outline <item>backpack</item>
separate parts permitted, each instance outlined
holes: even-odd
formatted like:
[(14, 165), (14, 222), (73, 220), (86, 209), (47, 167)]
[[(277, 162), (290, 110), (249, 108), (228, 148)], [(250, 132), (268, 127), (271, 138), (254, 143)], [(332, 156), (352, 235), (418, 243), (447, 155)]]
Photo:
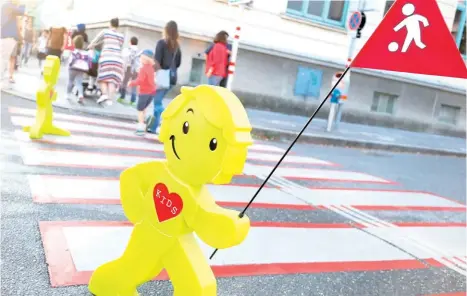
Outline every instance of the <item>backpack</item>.
[(89, 56), (87, 53), (83, 53), (78, 51), (73, 51), (71, 57), (71, 61), (69, 66), (70, 68), (71, 69), (83, 72), (88, 72), (90, 68), (90, 65), (91, 61)]
[(132, 48), (130, 47), (126, 49), (125, 53), (124, 53), (126, 57), (125, 60), (126, 68), (130, 68), (131, 69), (131, 73), (134, 73), (138, 71), (139, 63), (139, 56), (138, 51), (136, 48)]

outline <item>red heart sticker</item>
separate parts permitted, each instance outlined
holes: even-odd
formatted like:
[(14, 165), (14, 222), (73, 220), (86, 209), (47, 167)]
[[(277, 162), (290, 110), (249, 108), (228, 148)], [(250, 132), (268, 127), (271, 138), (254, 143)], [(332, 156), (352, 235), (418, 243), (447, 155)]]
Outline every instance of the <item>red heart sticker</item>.
[(180, 196), (176, 193), (169, 193), (168, 189), (166, 185), (162, 183), (158, 183), (154, 188), (153, 193), (153, 198), (157, 215), (159, 222), (163, 222), (170, 219), (174, 218), (180, 214), (183, 208), (183, 201)]

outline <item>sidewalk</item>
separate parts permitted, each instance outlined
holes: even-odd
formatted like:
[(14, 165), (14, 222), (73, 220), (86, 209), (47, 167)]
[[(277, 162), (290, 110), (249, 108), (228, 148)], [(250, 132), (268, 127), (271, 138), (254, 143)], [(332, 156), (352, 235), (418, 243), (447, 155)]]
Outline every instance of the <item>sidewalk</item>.
[[(337, 130), (330, 133), (326, 132), (326, 120), (320, 119), (314, 119), (300, 140), (320, 144), (397, 151), (447, 155), (466, 156), (466, 139), (424, 133), (420, 133), (388, 128), (347, 123), (342, 122)], [(246, 109), (253, 128), (253, 134), (277, 138), (293, 139), (309, 119), (305, 117), (252, 109)], [(58, 107), (75, 110), (81, 112), (132, 120), (136, 120), (136, 113), (134, 108), (115, 103), (111, 106), (102, 107), (91, 100), (87, 99), (84, 106), (66, 99), (66, 83), (67, 79), (66, 68), (62, 66), (62, 74), (56, 88), (59, 94), (58, 100), (53, 104)], [(28, 66), (20, 68), (16, 75), (16, 83), (2, 91), (30, 100), (35, 100), (35, 92), (40, 82), (40, 73), (35, 60), (31, 60)], [(168, 104), (170, 100), (165, 99), (164, 104)]]

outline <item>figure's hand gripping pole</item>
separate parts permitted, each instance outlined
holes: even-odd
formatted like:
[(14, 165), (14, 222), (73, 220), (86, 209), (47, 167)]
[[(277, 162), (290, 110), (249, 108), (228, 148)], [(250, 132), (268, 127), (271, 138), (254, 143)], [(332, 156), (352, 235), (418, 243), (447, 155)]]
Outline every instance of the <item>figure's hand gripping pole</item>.
[[(259, 193), (262, 189), (267, 183), (281, 163), (301, 136), (319, 111), (335, 89), (339, 85), (340, 81), (344, 78), (346, 74), (350, 69), (348, 66), (343, 73), (336, 82), (322, 102), (320, 104), (299, 133), (287, 149), (278, 162), (263, 182), (249, 202), (239, 215), (239, 219), (243, 217), (246, 211), (251, 205)], [(219, 249), (215, 249), (213, 253), (211, 254), (210, 259), (212, 259)]]

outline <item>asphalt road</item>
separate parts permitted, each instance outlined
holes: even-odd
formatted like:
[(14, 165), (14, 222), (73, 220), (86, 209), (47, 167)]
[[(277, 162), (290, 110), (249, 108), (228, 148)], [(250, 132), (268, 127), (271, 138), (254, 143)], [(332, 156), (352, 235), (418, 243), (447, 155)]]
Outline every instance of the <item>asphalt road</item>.
[[(120, 170), (100, 168), (92, 163), (86, 168), (51, 165), (24, 165), (19, 141), (13, 133), (19, 128), (12, 123), (12, 114), (8, 108), (13, 107), (33, 109), (34, 103), (2, 94), (1, 108), (2, 168), (1, 185), (2, 207), (2, 239), (1, 254), (2, 280), (1, 295), (90, 295), (85, 285), (58, 287), (51, 287), (51, 272), (58, 272), (54, 266), (48, 266), (43, 241), (39, 227), (41, 221), (126, 221), (120, 205), (83, 203), (38, 203), (33, 201), (27, 175), (53, 175), (102, 178), (119, 176)], [(254, 295), (389, 295), (423, 295), (453, 292), (461, 293), (466, 291), (466, 278), (449, 267), (428, 265), (424, 268), (389, 268), (349, 271), (344, 269), (331, 271), (322, 270), (255, 276), (241, 276), (218, 278), (218, 296)], [(444, 157), (359, 150), (299, 144), (292, 151), (295, 155), (312, 157), (338, 164), (335, 169), (363, 173), (393, 181), (390, 185), (360, 182), (335, 182), (327, 180), (290, 179), (291, 183), (309, 188), (336, 188), (381, 189), (425, 191), (455, 200), (465, 205), (466, 171), (464, 158)], [(256, 207), (250, 209), (247, 213), (251, 220), (270, 223), (353, 224), (353, 219), (324, 208), (311, 210)], [(423, 223), (428, 228), (436, 224), (466, 224), (466, 211), (439, 209), (368, 209), (364, 213), (388, 223)], [(65, 149), (103, 155), (110, 154), (130, 154), (129, 150), (115, 148), (93, 147), (39, 143), (34, 145), (43, 149)], [(141, 286), (139, 290), (142, 295), (173, 295), (170, 281), (152, 281)], [(240, 183), (261, 184), (261, 179), (250, 179), (234, 178), (234, 184)], [(155, 153), (134, 150), (130, 155), (151, 156)], [(92, 116), (56, 110), (60, 113), (93, 118)], [(286, 143), (269, 143), (264, 144), (284, 148)], [(283, 167), (308, 167), (302, 164), (287, 164)], [(324, 237), (309, 237), (310, 242), (326, 239)], [(310, 248), (309, 253), (318, 253), (326, 251)], [(347, 249), (361, 247), (357, 245), (342, 246)], [(89, 124), (89, 132), (93, 131), (95, 125)], [(314, 190), (308, 190), (307, 194), (312, 195)], [(332, 255), (327, 261), (333, 261)]]

